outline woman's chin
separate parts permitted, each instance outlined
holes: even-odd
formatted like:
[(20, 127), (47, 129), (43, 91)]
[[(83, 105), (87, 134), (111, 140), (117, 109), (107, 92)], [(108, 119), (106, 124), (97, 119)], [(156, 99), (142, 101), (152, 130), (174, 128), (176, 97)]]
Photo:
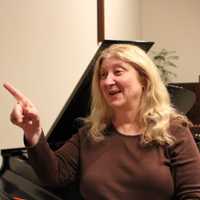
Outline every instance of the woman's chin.
[(113, 101), (109, 103), (109, 106), (113, 109), (119, 109), (124, 107), (125, 105), (125, 103), (121, 101), (117, 100), (115, 101)]

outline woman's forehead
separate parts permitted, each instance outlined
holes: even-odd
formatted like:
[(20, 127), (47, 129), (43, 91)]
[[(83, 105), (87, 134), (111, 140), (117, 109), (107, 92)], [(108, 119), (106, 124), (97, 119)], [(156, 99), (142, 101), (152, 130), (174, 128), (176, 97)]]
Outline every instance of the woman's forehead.
[(116, 66), (128, 64), (126, 61), (121, 58), (114, 56), (110, 56), (112, 57), (107, 57), (103, 58), (102, 62), (101, 63), (101, 67), (106, 67), (111, 65), (115, 66), (116, 64)]
[(116, 67), (128, 67), (135, 68), (137, 67), (136, 64), (133, 63), (129, 61), (119, 57), (113, 56), (109, 56), (111, 57), (106, 57), (102, 59), (100, 66), (100, 69), (105, 69), (111, 67), (115, 68)]

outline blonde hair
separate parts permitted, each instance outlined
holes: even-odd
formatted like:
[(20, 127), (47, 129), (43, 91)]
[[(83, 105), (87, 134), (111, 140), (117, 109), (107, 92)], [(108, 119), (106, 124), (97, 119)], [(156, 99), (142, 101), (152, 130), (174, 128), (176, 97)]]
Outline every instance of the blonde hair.
[(174, 144), (174, 138), (169, 132), (170, 119), (174, 118), (178, 118), (186, 121), (184, 117), (176, 112), (174, 108), (170, 105), (170, 98), (167, 90), (164, 84), (161, 79), (157, 68), (145, 52), (137, 46), (125, 44), (114, 44), (109, 47), (103, 51), (97, 60), (95, 65), (93, 77), (92, 81), (91, 96), (92, 100), (91, 105), (91, 111), (89, 116), (83, 120), (89, 125), (89, 133), (95, 141), (103, 140), (105, 135), (104, 129), (112, 122), (112, 111), (105, 101), (101, 93), (99, 86), (99, 75), (102, 62), (105, 58), (110, 57), (116, 57), (124, 61), (129, 63), (138, 71), (139, 75), (139, 79), (144, 87), (143, 93), (139, 110), (138, 123), (144, 128), (142, 131), (142, 143), (146, 144), (154, 142), (158, 144)]

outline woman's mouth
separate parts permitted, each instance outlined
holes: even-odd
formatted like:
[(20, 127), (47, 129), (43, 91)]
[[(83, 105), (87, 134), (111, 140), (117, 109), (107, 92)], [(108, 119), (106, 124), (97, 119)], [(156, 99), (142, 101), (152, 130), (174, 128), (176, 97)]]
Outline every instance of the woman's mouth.
[(118, 89), (116, 90), (111, 90), (107, 93), (112, 96), (117, 94), (121, 92), (122, 91)]

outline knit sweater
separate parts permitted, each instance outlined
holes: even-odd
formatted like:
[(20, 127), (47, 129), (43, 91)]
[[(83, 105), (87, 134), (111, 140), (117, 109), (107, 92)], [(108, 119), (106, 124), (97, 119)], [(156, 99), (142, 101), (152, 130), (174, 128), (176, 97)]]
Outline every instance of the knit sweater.
[(177, 200), (200, 199), (200, 155), (191, 133), (188, 128), (175, 124), (170, 127), (171, 134), (176, 138), (176, 142), (172, 146), (166, 147), (159, 145), (149, 145), (145, 146), (141, 144), (141, 134), (133, 136), (127, 136), (120, 133), (113, 127), (107, 127), (105, 139), (99, 142), (94, 142), (88, 135), (87, 129), (83, 128), (69, 140), (59, 149), (55, 153), (50, 149), (43, 134), (38, 143), (34, 146), (28, 149), (29, 158), (32, 165), (36, 172), (43, 182), (54, 187), (67, 187), (69, 183), (79, 181), (80, 192), (85, 200), (145, 200), (149, 199), (156, 200), (171, 200), (175, 194)]

